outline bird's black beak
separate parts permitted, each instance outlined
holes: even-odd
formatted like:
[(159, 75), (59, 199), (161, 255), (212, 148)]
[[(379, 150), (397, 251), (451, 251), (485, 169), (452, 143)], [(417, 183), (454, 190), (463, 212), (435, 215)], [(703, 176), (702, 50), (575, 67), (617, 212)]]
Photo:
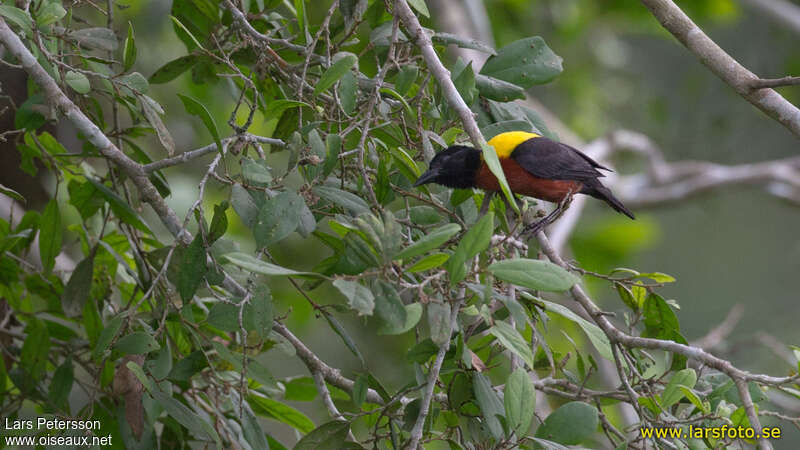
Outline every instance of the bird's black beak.
[(429, 183), (433, 182), (434, 180), (439, 174), (438, 170), (431, 169), (422, 174), (414, 184), (413, 186), (416, 187)]

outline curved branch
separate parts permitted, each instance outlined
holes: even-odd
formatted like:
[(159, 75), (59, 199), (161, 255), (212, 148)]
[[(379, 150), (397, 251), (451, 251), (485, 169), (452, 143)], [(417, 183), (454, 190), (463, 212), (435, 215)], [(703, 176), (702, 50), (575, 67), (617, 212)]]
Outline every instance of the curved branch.
[(729, 55), (710, 38), (671, 0), (641, 0), (661, 24), (666, 29), (674, 36), (707, 67), (745, 99), (790, 130), (794, 135), (800, 137), (800, 110), (775, 91), (767, 88), (759, 89), (753, 89), (754, 84), (758, 82), (759, 78)]

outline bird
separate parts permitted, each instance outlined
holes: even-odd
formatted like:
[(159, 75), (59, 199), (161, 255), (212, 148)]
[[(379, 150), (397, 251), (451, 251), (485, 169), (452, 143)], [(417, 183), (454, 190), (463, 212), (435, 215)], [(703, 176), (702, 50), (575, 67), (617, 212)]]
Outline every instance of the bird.
[[(600, 170), (610, 170), (575, 148), (534, 133), (519, 131), (511, 131), (498, 134), (488, 141), (488, 145), (494, 148), (511, 192), (559, 204), (553, 212), (538, 222), (524, 228), (523, 233), (534, 232), (553, 222), (568, 206), (574, 194), (581, 193), (604, 201), (616, 211), (634, 219), (634, 214), (598, 179), (605, 176)], [(480, 150), (465, 145), (453, 145), (435, 155), (426, 171), (414, 182), (414, 187), (432, 183), (452, 188), (477, 188), (493, 193), (501, 191), (500, 185), (484, 160)]]

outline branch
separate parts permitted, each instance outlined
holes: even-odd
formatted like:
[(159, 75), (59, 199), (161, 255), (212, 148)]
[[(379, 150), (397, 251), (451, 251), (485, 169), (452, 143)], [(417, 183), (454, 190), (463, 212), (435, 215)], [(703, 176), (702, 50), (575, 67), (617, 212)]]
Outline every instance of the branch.
[(783, 25), (790, 30), (800, 34), (800, 7), (794, 3), (784, 0), (739, 0), (743, 3), (749, 4), (768, 16), (775, 21)]
[(31, 78), (33, 82), (41, 88), (48, 104), (62, 113), (102, 154), (116, 165), (128, 176), (139, 191), (144, 200), (149, 203), (169, 231), (180, 239), (181, 223), (178, 217), (159, 194), (156, 188), (149, 180), (147, 174), (141, 165), (130, 158), (114, 145), (111, 141), (64, 93), (55, 81), (44, 69), (19, 38), (7, 25), (4, 19), (0, 17), (0, 41), (18, 61)]
[(661, 24), (666, 29), (671, 33), (706, 66), (740, 95), (755, 106), (790, 130), (794, 135), (800, 137), (800, 110), (775, 91), (767, 88), (754, 90), (753, 85), (759, 78), (730, 56), (712, 40), (671, 0), (641, 0)]
[[(429, 371), (427, 384), (422, 399), (418, 416), (411, 432), (408, 444), (404, 448), (407, 450), (416, 450), (422, 437), (425, 421), (427, 417), (433, 397), (433, 392), (436, 385), (444, 358), (450, 346), (450, 338), (439, 349), (433, 364)], [(456, 326), (457, 318), (463, 300), (460, 299), (451, 305), (451, 313), (448, 336), (451, 336)], [(458, 297), (464, 298), (463, 294)]]
[(430, 38), (426, 33), (405, 0), (396, 0), (394, 12), (401, 20), (404, 26), (410, 34), (410, 38), (419, 48), (430, 72), (436, 80), (450, 107), (457, 112), (473, 145), (479, 149), (483, 148), (486, 144), (472, 112), (458, 92), (450, 76), (450, 72), (445, 68), (435, 51)]
[(800, 77), (790, 76), (774, 79), (759, 79), (752, 82), (751, 86), (753, 89), (770, 88), (786, 86), (800, 85)]
[[(147, 174), (165, 168), (181, 164), (217, 151), (217, 147), (216, 142), (203, 147), (174, 156), (175, 157), (166, 158), (144, 165), (143, 169)], [(225, 147), (234, 140), (241, 139), (248, 143), (260, 143), (278, 146), (285, 146), (285, 144), (281, 139), (269, 138), (246, 133), (241, 136), (232, 136), (221, 140), (221, 144)]]
[[(736, 367), (728, 361), (717, 357), (708, 353), (702, 349), (670, 341), (632, 336), (625, 333), (615, 327), (606, 316), (594, 303), (579, 284), (575, 284), (570, 291), (573, 297), (583, 307), (611, 341), (612, 345), (616, 343), (623, 345), (629, 348), (643, 348), (661, 350), (682, 355), (716, 369), (728, 375), (736, 384), (743, 402), (749, 421), (758, 436), (761, 432), (761, 425), (754, 408), (747, 386), (747, 381), (754, 381), (758, 383), (770, 385), (782, 385), (797, 380), (799, 376), (781, 377), (776, 377), (758, 374), (752, 374)], [(535, 235), (543, 251), (552, 262), (568, 270), (570, 268), (557, 253), (544, 233), (540, 231)], [(760, 443), (761, 448), (772, 449), (769, 440), (761, 438)]]
[[(322, 374), (327, 382), (335, 386), (348, 392), (352, 392), (355, 382), (341, 375), (340, 371), (326, 364), (284, 325), (275, 321), (273, 329), (278, 333), (288, 340), (294, 347), (297, 355), (307, 367), (312, 374), (317, 373)], [(375, 404), (383, 404), (384, 402), (380, 395), (374, 389), (368, 389), (366, 400)]]

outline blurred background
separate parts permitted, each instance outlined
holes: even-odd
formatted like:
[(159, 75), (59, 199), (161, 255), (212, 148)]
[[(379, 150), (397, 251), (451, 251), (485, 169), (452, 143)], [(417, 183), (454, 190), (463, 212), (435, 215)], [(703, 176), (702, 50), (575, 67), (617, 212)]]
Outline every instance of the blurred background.
[[(758, 162), (797, 155), (800, 145), (791, 133), (738, 96), (665, 31), (639, 2), (574, 0), (426, 0), (433, 14), (425, 26), (461, 35), (481, 37), (498, 48), (522, 37), (541, 35), (553, 51), (564, 58), (564, 72), (551, 83), (528, 92), (585, 142), (621, 128), (644, 133), (662, 150), (667, 161), (700, 160), (723, 164)], [(573, 256), (585, 268), (603, 273), (618, 266), (669, 273), (678, 279), (661, 292), (681, 304), (679, 315), (683, 334), (690, 340), (700, 338), (725, 319), (734, 305), (743, 304), (744, 314), (726, 340), (714, 351), (743, 368), (780, 376), (789, 372), (784, 347), (764, 345), (772, 337), (786, 344), (800, 344), (800, 305), (797, 284), (800, 269), (800, 206), (768, 194), (762, 186), (739, 185), (726, 187), (662, 207), (636, 210), (638, 221), (630, 222), (598, 204), (587, 206), (570, 243)], [(743, 65), (764, 79), (800, 74), (800, 30), (769, 13), (762, 6), (770, 0), (695, 0), (677, 2), (707, 34)], [(212, 86), (194, 84), (189, 72), (168, 84), (152, 85), (150, 95), (166, 107), (166, 123), (180, 152), (209, 144), (212, 139), (198, 121), (187, 118), (175, 93), (191, 94), (209, 107), (224, 135), (232, 133), (226, 123), (236, 99), (224, 81)], [(134, 69), (147, 76), (167, 62), (186, 54), (169, 21), (170, 1), (128, 1), (117, 20), (119, 35), (124, 35), (123, 23), (132, 21), (139, 47), (159, 50), (140, 53)], [(279, 315), (288, 315), (287, 324), (329, 363), (352, 375), (360, 365), (290, 286), (277, 282), (272, 288)], [(412, 337), (378, 336), (368, 330), (375, 324), (340, 316), (346, 328), (355, 337), (369, 365), (392, 388), (408, 365), (396, 358), (412, 341)], [(169, 202), (181, 216), (194, 200), (203, 162), (166, 170), (173, 190)], [(277, 350), (266, 353), (265, 361), (277, 377), (307, 372), (297, 359)], [(604, 309), (621, 309), (617, 295), (605, 284), (591, 292)], [(276, 247), (275, 258), (291, 268), (304, 268), (303, 252), (289, 254)], [(619, 172), (630, 173), (644, 168), (640, 159), (629, 157), (612, 161)], [(327, 415), (317, 402), (293, 404), (318, 421)], [(252, 133), (269, 136), (274, 125), (256, 117)], [(252, 235), (231, 215), (232, 224), (245, 248)], [(781, 95), (800, 105), (800, 86), (780, 88)], [(340, 302), (339, 294), (321, 289), (315, 292), (323, 303)], [(784, 426), (788, 438), (778, 448), (789, 448), (800, 439)], [(321, 6), (307, 9), (308, 14), (324, 14), (329, 2), (313, 1)], [(207, 195), (209, 204), (225, 199), (227, 191)], [(27, 188), (33, 190), (53, 184), (41, 179)], [(270, 157), (277, 166), (286, 164), (280, 153)], [(308, 256), (320, 250), (308, 239)], [(288, 435), (293, 432), (287, 425), (273, 424)], [(300, 238), (289, 243), (295, 250)], [(4, 167), (20, 167), (12, 161)]]

